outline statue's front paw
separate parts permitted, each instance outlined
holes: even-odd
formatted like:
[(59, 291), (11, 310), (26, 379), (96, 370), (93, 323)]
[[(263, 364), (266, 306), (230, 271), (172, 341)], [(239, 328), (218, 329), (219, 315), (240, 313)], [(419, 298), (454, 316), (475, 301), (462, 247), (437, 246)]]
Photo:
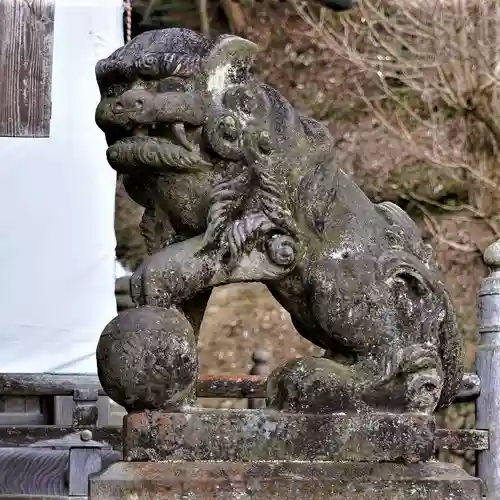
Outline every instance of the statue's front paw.
[(167, 292), (165, 285), (165, 272), (160, 265), (156, 265), (155, 256), (152, 256), (144, 261), (136, 270), (130, 278), (130, 295), (132, 300), (136, 307), (143, 306), (148, 306), (164, 308), (170, 307), (171, 303), (171, 294)]

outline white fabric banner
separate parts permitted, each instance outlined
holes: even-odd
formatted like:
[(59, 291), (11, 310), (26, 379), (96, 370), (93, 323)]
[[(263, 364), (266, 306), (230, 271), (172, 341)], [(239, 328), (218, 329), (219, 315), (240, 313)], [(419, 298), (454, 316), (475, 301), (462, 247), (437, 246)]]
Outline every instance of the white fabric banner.
[(56, 0), (53, 66), (51, 137), (46, 139), (0, 138), (0, 262), (0, 372), (43, 372), (96, 373), (95, 350), (102, 329), (116, 313), (114, 293), (115, 269), (114, 202), (115, 174), (106, 161), (104, 136), (94, 123), (94, 114), (99, 98), (94, 72), (95, 63), (123, 44), (122, 0)]

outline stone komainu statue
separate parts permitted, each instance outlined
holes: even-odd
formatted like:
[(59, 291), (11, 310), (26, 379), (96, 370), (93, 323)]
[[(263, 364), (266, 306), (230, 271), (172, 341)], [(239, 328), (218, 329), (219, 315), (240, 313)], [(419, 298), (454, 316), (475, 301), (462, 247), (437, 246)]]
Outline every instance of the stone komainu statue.
[(262, 281), (291, 316), (298, 333), (327, 351), (324, 358), (298, 358), (275, 370), (268, 380), (268, 407), (293, 411), (356, 411), (431, 412), (452, 402), (462, 376), (461, 343), (456, 327), (454, 310), (416, 225), (401, 209), (390, 203), (373, 204), (335, 162), (334, 141), (325, 126), (300, 114), (277, 90), (255, 79), (251, 72), (257, 45), (236, 36), (222, 36), (212, 40), (186, 29), (167, 29), (143, 33), (96, 66), (101, 97), (95, 120), (107, 136), (109, 164), (122, 175), (129, 195), (145, 209), (141, 227), (150, 255), (131, 278), (131, 293), (137, 308), (121, 312), (104, 330), (98, 348), (99, 376), (110, 397), (130, 410), (174, 409), (193, 402), (197, 372), (196, 338), (207, 302), (213, 287), (235, 282)]

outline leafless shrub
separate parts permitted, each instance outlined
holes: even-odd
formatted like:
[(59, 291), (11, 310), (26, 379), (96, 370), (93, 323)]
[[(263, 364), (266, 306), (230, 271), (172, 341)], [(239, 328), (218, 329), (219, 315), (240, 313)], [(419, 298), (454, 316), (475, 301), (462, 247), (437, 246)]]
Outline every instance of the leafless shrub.
[[(497, 0), (360, 0), (356, 10), (340, 16), (295, 0), (297, 8), (312, 29), (310, 34), (318, 43), (328, 46), (355, 70), (352, 75), (352, 99), (361, 100), (366, 110), (389, 133), (400, 139), (405, 153), (398, 161), (420, 164), (424, 168), (438, 169), (454, 181), (466, 187), (467, 199), (451, 203), (423, 198), (408, 190), (407, 196), (420, 208), (429, 231), (439, 239), (440, 230), (432, 215), (434, 209), (467, 212), (470, 217), (484, 220), (491, 229), (491, 237), (499, 238), (500, 174), (499, 166), (500, 132), (500, 4)], [(465, 251), (475, 251), (477, 247), (465, 246), (447, 239), (446, 244)], [(489, 242), (480, 242), (480, 248)]]

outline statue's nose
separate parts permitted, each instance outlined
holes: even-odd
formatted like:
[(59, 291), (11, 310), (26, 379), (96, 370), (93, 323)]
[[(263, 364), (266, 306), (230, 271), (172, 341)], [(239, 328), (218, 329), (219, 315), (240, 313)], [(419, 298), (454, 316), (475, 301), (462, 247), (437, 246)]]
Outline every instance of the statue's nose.
[(133, 111), (137, 112), (143, 110), (146, 99), (145, 93), (141, 91), (130, 90), (125, 92), (119, 97), (116, 100), (112, 106), (114, 113), (120, 113)]

